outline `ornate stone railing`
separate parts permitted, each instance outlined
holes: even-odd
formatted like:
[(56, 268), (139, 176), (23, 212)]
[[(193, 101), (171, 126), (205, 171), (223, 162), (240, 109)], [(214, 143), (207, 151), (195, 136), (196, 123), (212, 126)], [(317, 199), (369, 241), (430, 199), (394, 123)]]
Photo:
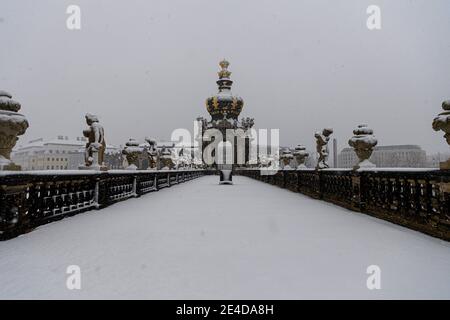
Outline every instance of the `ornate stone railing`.
[(39, 225), (44, 224), (63, 217), (94, 209), (104, 208), (116, 202), (141, 195), (193, 179), (209, 172), (202, 170), (179, 170), (141, 171), (111, 170), (107, 172), (67, 170), (69, 171), (62, 171), (0, 172), (0, 239), (7, 239), (29, 231)]
[(313, 197), (327, 201), (349, 209), (371, 215), (445, 240), (450, 241), (450, 170), (406, 169), (367, 169), (363, 171), (328, 169), (326, 170), (290, 170), (280, 171), (274, 175), (262, 175), (260, 170), (239, 170), (237, 174), (243, 175)]

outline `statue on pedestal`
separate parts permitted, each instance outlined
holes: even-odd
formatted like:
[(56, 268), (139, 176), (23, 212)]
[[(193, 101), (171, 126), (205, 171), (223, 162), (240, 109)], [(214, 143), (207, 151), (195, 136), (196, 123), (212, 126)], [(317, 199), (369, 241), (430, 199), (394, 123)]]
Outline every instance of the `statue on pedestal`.
[(104, 133), (104, 129), (99, 123), (98, 117), (95, 115), (87, 113), (85, 117), (88, 128), (83, 130), (83, 134), (87, 139), (85, 150), (85, 166), (80, 166), (80, 169), (84, 169), (99, 170), (106, 171), (107, 169), (104, 163), (104, 155), (106, 147), (106, 143)]
[[(449, 100), (442, 102), (442, 109), (445, 111), (441, 113), (433, 120), (432, 128), (436, 131), (442, 130), (445, 134), (444, 137), (449, 145), (450, 145), (450, 100)], [(445, 170), (450, 170), (450, 159), (446, 160), (448, 161), (442, 162), (440, 164), (440, 169)]]
[(315, 133), (316, 143), (316, 150), (319, 156), (319, 157), (316, 168), (317, 170), (322, 169), (329, 168), (327, 161), (329, 153), (328, 148), (328, 143), (330, 139), (330, 135), (334, 132), (332, 128), (326, 128), (321, 132), (319, 131)]
[(21, 107), (20, 103), (12, 100), (12, 96), (8, 93), (0, 90), (0, 170), (21, 170), (20, 166), (13, 163), (10, 158), (10, 154), (18, 139), (18, 136), (24, 134), (29, 125), (27, 120), (24, 115), (18, 113)]
[(158, 162), (159, 156), (157, 148), (157, 144), (156, 140), (149, 138), (145, 138), (145, 140), (148, 144), (147, 154), (149, 159), (149, 165), (148, 169), (150, 170), (154, 170), (158, 169)]

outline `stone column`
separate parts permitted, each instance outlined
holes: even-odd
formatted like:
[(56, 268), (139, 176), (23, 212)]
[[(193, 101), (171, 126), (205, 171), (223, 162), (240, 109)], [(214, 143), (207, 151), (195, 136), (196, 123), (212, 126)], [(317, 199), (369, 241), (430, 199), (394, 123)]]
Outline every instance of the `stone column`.
[(13, 163), (10, 158), (10, 154), (18, 139), (18, 136), (24, 134), (29, 125), (27, 120), (24, 115), (18, 113), (21, 107), (21, 103), (12, 100), (12, 96), (8, 93), (0, 90), (0, 170), (21, 170), (20, 166)]
[(359, 162), (355, 165), (353, 169), (356, 170), (362, 168), (367, 168), (376, 167), (376, 165), (370, 162), (369, 159), (372, 155), (373, 149), (376, 146), (378, 142), (373, 134), (373, 130), (369, 128), (366, 124), (361, 124), (355, 129), (353, 131), (354, 136), (349, 139), (348, 143), (354, 150), (359, 160)]
[[(441, 113), (433, 120), (432, 126), (435, 131), (443, 130), (444, 134), (445, 132), (444, 137), (449, 145), (450, 145), (450, 100), (449, 100), (442, 102), (442, 109), (445, 111)], [(440, 169), (445, 170), (450, 170), (450, 159), (446, 160), (448, 161), (442, 162), (440, 164)]]

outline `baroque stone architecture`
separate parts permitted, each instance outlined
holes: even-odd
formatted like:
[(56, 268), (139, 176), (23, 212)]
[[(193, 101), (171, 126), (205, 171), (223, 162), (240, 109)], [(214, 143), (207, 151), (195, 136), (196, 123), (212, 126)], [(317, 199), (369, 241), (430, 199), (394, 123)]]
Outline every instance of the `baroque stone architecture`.
[(375, 164), (369, 161), (373, 151), (373, 148), (377, 145), (378, 141), (373, 134), (373, 130), (369, 128), (366, 124), (362, 124), (357, 127), (353, 132), (354, 136), (348, 140), (349, 145), (354, 148), (356, 154), (359, 160), (359, 161), (354, 167), (355, 171), (360, 168), (364, 168), (375, 167)]
[(99, 123), (98, 117), (95, 115), (87, 113), (85, 117), (88, 128), (83, 130), (83, 134), (87, 139), (85, 150), (85, 166), (80, 166), (80, 169), (102, 170), (103, 171), (108, 170), (104, 163), (104, 157), (106, 146), (106, 144), (104, 132), (104, 128)]
[[(233, 165), (247, 165), (250, 159), (250, 146), (251, 138), (248, 131), (254, 126), (254, 119), (246, 117), (239, 120), (239, 116), (244, 106), (244, 102), (242, 98), (232, 94), (231, 89), (233, 82), (230, 78), (231, 73), (228, 69), (229, 65), (228, 61), (224, 60), (219, 63), (221, 69), (218, 73), (219, 78), (216, 82), (218, 86), (218, 93), (210, 97), (206, 101), (206, 108), (211, 117), (209, 121), (201, 117), (197, 118), (201, 131), (201, 136), (197, 138), (204, 154), (205, 149), (216, 137), (214, 134), (215, 128), (222, 136), (222, 143), (231, 143), (231, 148), (233, 156), (232, 159)], [(215, 158), (211, 166), (216, 167), (219, 161)], [(216, 157), (215, 150), (211, 155)]]
[(328, 147), (328, 143), (330, 139), (330, 135), (334, 132), (332, 128), (326, 128), (322, 130), (322, 132), (318, 131), (315, 133), (316, 143), (316, 150), (318, 154), (319, 157), (317, 163), (316, 169), (322, 169), (329, 168), (327, 161), (329, 153)]
[(310, 154), (306, 151), (306, 147), (301, 145), (297, 145), (299, 146), (295, 147), (293, 155), (296, 159), (297, 163), (297, 169), (299, 170), (308, 168), (305, 166), (306, 160), (309, 155)]
[(17, 112), (22, 108), (19, 102), (12, 100), (12, 95), (4, 91), (0, 91), (0, 170), (21, 170), (20, 166), (13, 163), (10, 158), (11, 152), (17, 141), (19, 135), (23, 135), (29, 126), (28, 122), (24, 115)]
[(138, 160), (141, 155), (144, 151), (144, 148), (141, 147), (138, 141), (132, 138), (130, 138), (128, 142), (126, 142), (125, 146), (122, 152), (126, 157), (127, 163), (128, 161), (128, 167), (125, 169), (132, 170), (136, 170), (139, 168), (139, 164)]
[(280, 160), (282, 169), (286, 170), (290, 170), (293, 169), (290, 165), (290, 164), (294, 157), (290, 149), (288, 148), (284, 148), (281, 152), (280, 156)]
[[(444, 137), (449, 145), (450, 145), (450, 100), (449, 100), (442, 102), (442, 109), (445, 111), (441, 113), (433, 120), (432, 128), (436, 131), (442, 130), (445, 134)], [(450, 170), (450, 159), (446, 160), (448, 161), (442, 162), (440, 163), (440, 167), (441, 169)]]

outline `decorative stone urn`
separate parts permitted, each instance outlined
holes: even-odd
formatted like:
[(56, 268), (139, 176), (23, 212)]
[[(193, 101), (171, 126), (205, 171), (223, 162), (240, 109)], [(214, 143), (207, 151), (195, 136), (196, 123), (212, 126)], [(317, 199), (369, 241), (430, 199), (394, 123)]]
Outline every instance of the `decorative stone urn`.
[(131, 137), (127, 143), (126, 143), (124, 148), (122, 152), (126, 157), (128, 164), (127, 170), (137, 170), (139, 164), (138, 160), (143, 151), (143, 148), (139, 146), (139, 142), (136, 140), (132, 138)]
[(18, 113), (21, 107), (21, 103), (12, 100), (12, 95), (4, 91), (0, 91), (0, 170), (21, 170), (20, 166), (13, 163), (10, 158), (10, 154), (18, 139), (18, 136), (24, 134), (29, 126), (28, 122), (24, 115)]
[(328, 148), (328, 143), (330, 139), (330, 135), (334, 132), (332, 128), (326, 128), (322, 130), (322, 132), (318, 131), (315, 133), (316, 143), (316, 150), (319, 156), (318, 161), (316, 167), (317, 170), (322, 169), (329, 168), (327, 161), (329, 153)]
[(293, 157), (291, 150), (288, 148), (286, 148), (282, 150), (280, 157), (281, 162), (283, 171), (284, 170), (289, 170), (293, 169), (290, 165), (291, 159), (292, 161)]
[(175, 165), (173, 160), (171, 151), (167, 148), (164, 148), (161, 152), (160, 160), (162, 168), (160, 169), (164, 170), (168, 170), (173, 169)]
[[(432, 126), (435, 131), (437, 131), (441, 130), (445, 133), (444, 137), (449, 145), (450, 145), (450, 100), (447, 100), (442, 103), (442, 109), (445, 111), (441, 113), (433, 120)], [(450, 170), (450, 159), (446, 160), (448, 161), (442, 162), (440, 164), (440, 169), (445, 170)]]
[(306, 147), (301, 145), (299, 145), (294, 149), (294, 153), (293, 154), (296, 159), (298, 165), (297, 168), (298, 170), (305, 169), (307, 168), (305, 164), (306, 160), (309, 155), (310, 154), (306, 151)]
[(356, 170), (362, 168), (367, 168), (376, 167), (376, 165), (369, 161), (373, 151), (373, 148), (377, 145), (378, 141), (373, 134), (373, 130), (369, 128), (366, 124), (361, 124), (355, 129), (353, 131), (354, 136), (349, 139), (348, 143), (354, 150), (359, 160), (359, 162), (355, 165), (353, 169)]

